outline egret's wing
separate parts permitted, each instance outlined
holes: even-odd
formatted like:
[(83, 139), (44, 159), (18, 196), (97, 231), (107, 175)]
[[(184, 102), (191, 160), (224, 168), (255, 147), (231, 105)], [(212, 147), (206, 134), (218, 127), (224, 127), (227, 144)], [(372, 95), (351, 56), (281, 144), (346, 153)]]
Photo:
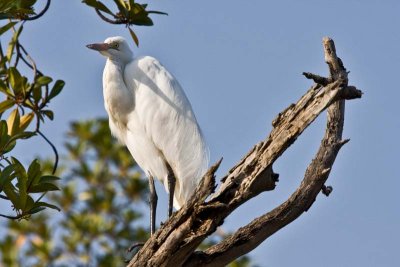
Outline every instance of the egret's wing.
[[(155, 58), (148, 57), (141, 57), (128, 64), (125, 69), (124, 78), (128, 89), (133, 91), (134, 99), (134, 115), (128, 123), (128, 129), (133, 132), (138, 131), (143, 131), (168, 162), (174, 171), (180, 188), (177, 198), (181, 202), (185, 201), (191, 194), (208, 165), (208, 150), (192, 109), (191, 105), (177, 80)], [(166, 177), (156, 177), (163, 180)]]

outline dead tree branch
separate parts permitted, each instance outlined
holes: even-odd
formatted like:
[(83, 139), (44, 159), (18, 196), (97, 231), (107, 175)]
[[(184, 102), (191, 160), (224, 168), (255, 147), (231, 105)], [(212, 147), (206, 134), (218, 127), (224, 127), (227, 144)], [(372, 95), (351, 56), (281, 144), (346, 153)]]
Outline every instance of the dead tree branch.
[[(272, 123), (274, 128), (266, 139), (255, 146), (223, 179), (218, 191), (207, 202), (206, 199), (212, 192), (215, 186), (214, 181), (214, 174), (219, 164), (214, 165), (206, 174), (193, 197), (194, 198), (171, 217), (146, 243), (130, 262), (128, 266), (222, 266), (247, 253), (256, 247), (267, 238), (297, 218), (305, 211), (309, 209), (324, 186), (339, 150), (349, 140), (342, 140), (342, 136), (344, 117), (344, 99), (361, 98), (362, 92), (353, 86), (348, 86), (347, 72), (341, 60), (337, 57), (333, 41), (327, 37), (323, 39), (325, 59), (330, 71), (330, 77), (326, 78), (308, 73), (305, 77), (313, 79), (316, 83), (296, 103), (291, 105), (277, 116)], [(272, 165), (297, 138), (326, 108), (328, 115), (326, 131), (317, 154), (306, 170), (304, 178), (298, 189), (283, 203), (271, 211), (256, 219), (220, 243), (202, 252), (194, 252), (198, 246), (207, 236), (211, 235), (230, 213), (245, 202), (265, 191), (274, 190), (278, 175), (273, 172)]]

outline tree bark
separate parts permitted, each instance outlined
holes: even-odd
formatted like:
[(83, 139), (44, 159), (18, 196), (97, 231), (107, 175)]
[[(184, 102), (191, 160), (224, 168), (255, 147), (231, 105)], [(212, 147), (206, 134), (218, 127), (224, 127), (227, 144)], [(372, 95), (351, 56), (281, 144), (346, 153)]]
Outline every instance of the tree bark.
[[(309, 209), (322, 189), (327, 190), (324, 186), (339, 150), (349, 140), (342, 140), (344, 116), (345, 99), (361, 98), (362, 92), (353, 86), (348, 86), (347, 72), (341, 60), (337, 56), (333, 41), (328, 38), (324, 38), (323, 42), (325, 54), (325, 60), (328, 65), (330, 73), (328, 78), (309, 73), (304, 74), (307, 78), (312, 79), (316, 82), (296, 103), (292, 104), (277, 116), (272, 123), (274, 128), (266, 139), (255, 146), (250, 151), (222, 180), (222, 184), (216, 192), (206, 201), (207, 197), (212, 193), (215, 187), (215, 179), (214, 174), (218, 167), (220, 162), (210, 168), (193, 196), (192, 200), (178, 211), (152, 236), (130, 262), (127, 266), (223, 266), (252, 250), (270, 236), (297, 218), (305, 211)], [(326, 131), (318, 151), (315, 157), (306, 170), (303, 181), (297, 189), (285, 202), (239, 229), (231, 236), (204, 251), (195, 251), (199, 245), (207, 236), (211, 235), (230, 213), (245, 202), (265, 191), (274, 190), (278, 175), (273, 172), (272, 165), (296, 139), (325, 109), (328, 109)]]

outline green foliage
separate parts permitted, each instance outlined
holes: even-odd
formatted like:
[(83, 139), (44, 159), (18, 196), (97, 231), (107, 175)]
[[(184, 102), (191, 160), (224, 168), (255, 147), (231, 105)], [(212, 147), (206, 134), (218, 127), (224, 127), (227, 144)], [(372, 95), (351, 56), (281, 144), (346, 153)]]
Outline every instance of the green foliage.
[[(0, 192), (4, 192), (7, 197), (12, 203), (19, 218), (23, 218), (27, 216), (38, 212), (42, 210), (46, 207), (59, 210), (59, 208), (46, 202), (41, 202), (39, 197), (35, 202), (29, 193), (41, 193), (43, 194), (49, 191), (55, 191), (60, 189), (53, 183), (60, 178), (50, 175), (43, 175), (39, 162), (35, 159), (30, 165), (27, 171), (24, 167), (16, 158), (12, 157), (11, 160), (11, 164), (0, 171)], [(12, 183), (13, 179), (17, 181), (15, 185)]]
[(36, 2), (36, 0), (2, 0), (0, 3), (0, 20), (3, 19), (25, 19), (29, 17), (29, 15), (33, 15), (35, 14), (34, 9), (34, 5)]
[[(62, 169), (58, 175), (65, 177), (61, 183), (61, 194), (49, 194), (47, 199), (61, 208), (63, 212), (56, 214), (46, 212), (22, 222), (9, 221), (7, 235), (0, 243), (0, 251), (3, 256), (3, 264), (21, 266), (23, 262), (34, 262), (33, 266), (79, 266), (83, 265), (98, 266), (124, 266), (124, 251), (135, 241), (142, 241), (148, 239), (148, 233), (147, 229), (137, 226), (137, 222), (141, 217), (137, 207), (147, 202), (147, 182), (141, 178), (136, 165), (127, 149), (112, 139), (107, 120), (102, 119), (72, 123), (65, 146), (67, 154), (63, 156)], [(55, 176), (44, 176), (39, 171), (38, 161), (34, 161), (28, 169), (27, 174), (37, 180), (37, 184), (54, 182)], [(48, 163), (43, 165), (44, 173), (49, 172), (52, 166)], [(14, 257), (5, 257), (12, 252)], [(19, 258), (25, 259), (20, 263)]]
[[(0, 5), (0, 20), (7, 19), (0, 27), (0, 93), (2, 97), (0, 101), (0, 197), (2, 201), (8, 201), (15, 211), (15, 215), (0, 214), (0, 216), (11, 219), (27, 219), (31, 215), (47, 208), (60, 210), (55, 205), (41, 201), (46, 192), (60, 190), (55, 183), (59, 178), (54, 176), (43, 175), (42, 168), (38, 160), (33, 160), (27, 170), (13, 154), (13, 150), (17, 143), (23, 140), (30, 139), (38, 135), (44, 136), (40, 131), (40, 125), (48, 119), (53, 120), (54, 114), (48, 107), (50, 101), (59, 94), (64, 86), (64, 81), (58, 80), (52, 84), (53, 79), (45, 75), (40, 71), (33, 60), (19, 40), (23, 30), (23, 25), (26, 20), (35, 19), (34, 5), (37, 0), (1, 0)], [(20, 72), (26, 66), (31, 69), (30, 75)], [(9, 36), (7, 48), (3, 50), (4, 40)], [(40, 13), (43, 15), (48, 6)], [(30, 80), (27, 75), (32, 76)]]
[[(130, 26), (130, 25), (147, 26), (152, 26), (153, 22), (149, 15), (150, 14), (156, 14), (167, 15), (167, 13), (158, 11), (152, 11), (146, 10), (148, 4), (141, 4), (137, 3), (133, 0), (112, 0), (116, 6), (118, 11), (112, 12), (105, 4), (100, 1), (96, 0), (84, 0), (81, 2), (93, 8), (94, 8), (100, 17), (107, 22), (114, 24), (125, 24), (129, 31), (132, 38), (137, 46), (139, 46), (139, 41), (137, 36)], [(111, 19), (103, 15), (101, 12), (108, 14), (111, 18)]]

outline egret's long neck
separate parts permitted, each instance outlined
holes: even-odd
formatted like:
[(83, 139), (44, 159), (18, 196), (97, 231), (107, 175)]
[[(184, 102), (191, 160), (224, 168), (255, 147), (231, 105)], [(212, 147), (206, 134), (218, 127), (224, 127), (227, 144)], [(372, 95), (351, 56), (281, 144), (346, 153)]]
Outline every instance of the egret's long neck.
[(114, 60), (108, 59), (106, 63), (103, 75), (103, 91), (104, 97), (105, 107), (110, 117), (120, 122), (121, 123), (125, 123), (127, 119), (127, 116), (134, 107), (134, 99), (133, 92), (127, 88), (124, 77), (124, 72), (125, 64)]
[[(104, 89), (111, 90), (111, 89), (116, 90), (120, 90), (125, 91), (127, 90), (124, 78), (124, 73), (125, 65), (126, 64), (121, 61), (119, 61), (111, 59), (107, 59), (103, 75), (103, 81)], [(109, 85), (113, 85), (114, 86), (109, 86)]]

